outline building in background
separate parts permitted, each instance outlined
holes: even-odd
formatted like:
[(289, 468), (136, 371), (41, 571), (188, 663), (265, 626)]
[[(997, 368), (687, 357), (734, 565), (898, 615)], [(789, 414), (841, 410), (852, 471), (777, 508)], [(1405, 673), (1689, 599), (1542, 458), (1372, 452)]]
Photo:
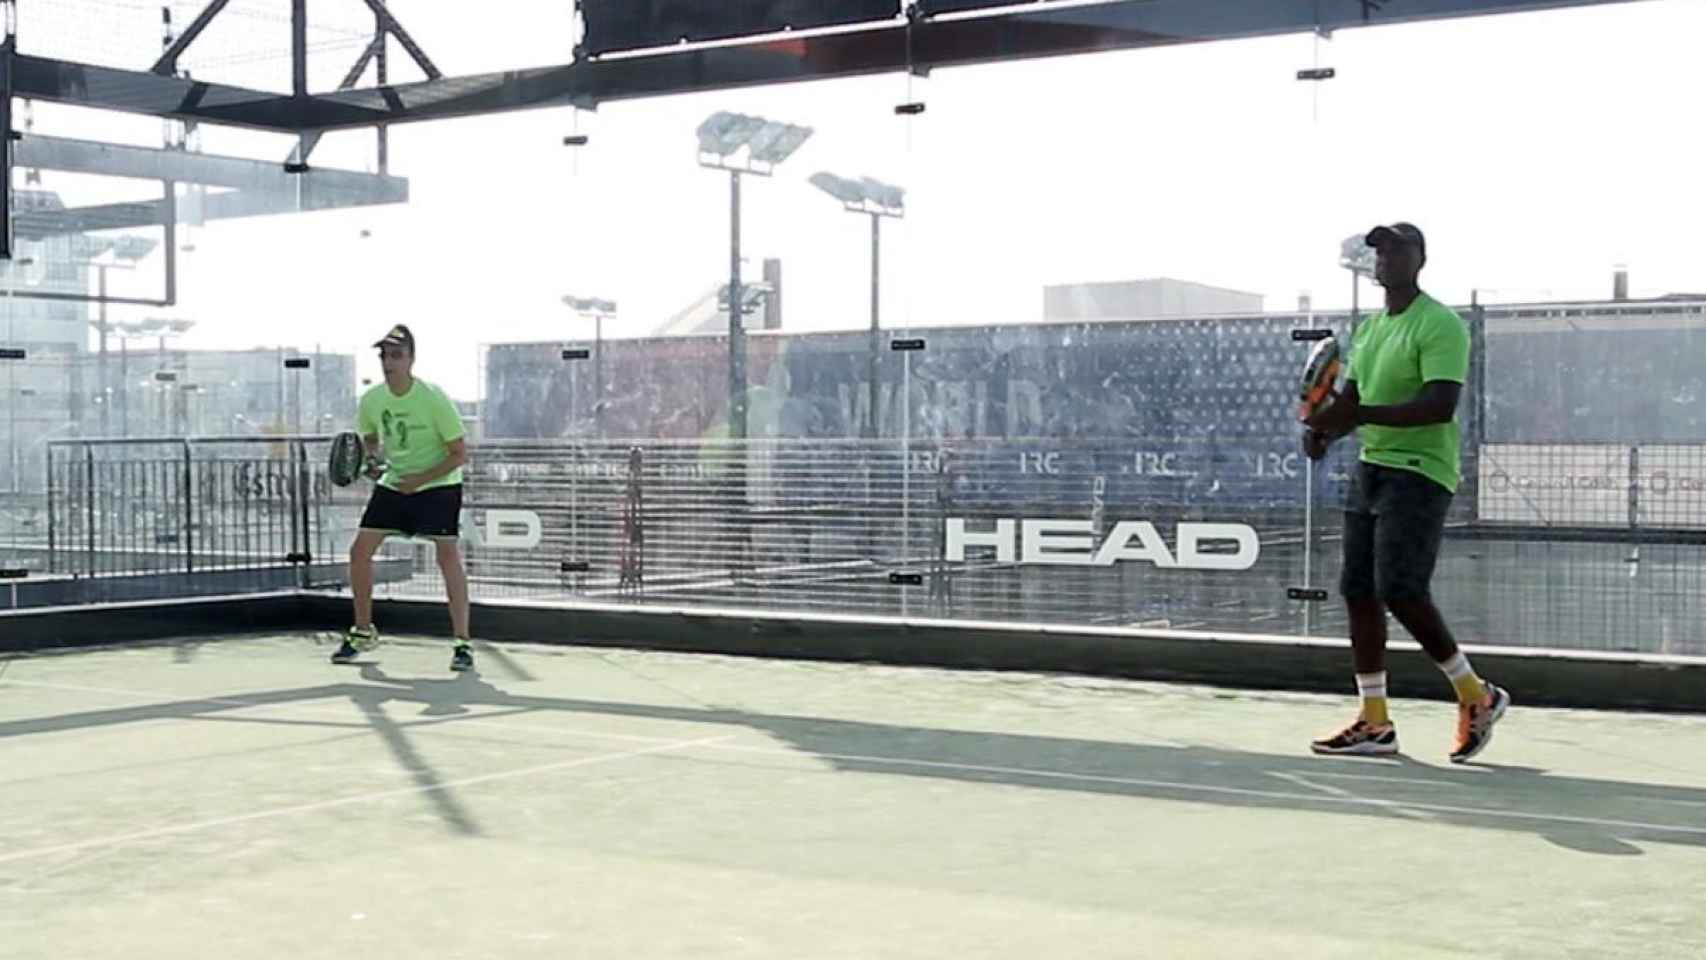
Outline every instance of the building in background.
[[(685, 307), (656, 326), (650, 336), (660, 337), (726, 334), (729, 328), (728, 283), (724, 282), (712, 287)], [(782, 326), (782, 262), (778, 259), (765, 259), (762, 279), (742, 283), (742, 306), (746, 330), (779, 330)]]
[(1263, 313), (1263, 295), (1168, 278), (1140, 280), (1052, 285), (1044, 288), (1044, 322), (1065, 322), (1085, 320), (1133, 320), (1184, 317), (1228, 316)]
[(127, 269), (155, 246), (139, 236), (78, 233), (42, 233), (28, 230), (31, 215), (48, 215), (66, 209), (62, 198), (51, 190), (15, 190), (20, 227), (15, 260), (0, 264), (0, 345), (14, 353), (0, 364), (0, 496), (38, 493), (44, 488), (46, 447), (55, 440), (98, 437), (238, 436), (333, 432), (354, 422), (356, 361), (352, 354), (304, 353), (288, 348), (215, 351), (181, 350), (172, 342), (195, 324), (171, 317), (111, 323), (102, 305), (89, 300), (49, 300), (30, 297), (29, 292), (89, 297), (107, 269)]
[[(100, 355), (65, 344), (29, 346), (26, 359), (0, 368), (0, 384), (13, 399), (0, 414), (0, 492), (38, 493), (45, 483), (47, 445), (54, 440), (99, 437), (143, 437), (252, 436), (330, 433), (352, 428), (355, 414), (355, 355), (305, 352), (282, 348), (258, 348), (241, 351), (204, 351), (176, 349), (160, 345), (142, 350), (125, 343), (102, 363)], [(286, 367), (286, 360), (308, 361), (307, 367)]]

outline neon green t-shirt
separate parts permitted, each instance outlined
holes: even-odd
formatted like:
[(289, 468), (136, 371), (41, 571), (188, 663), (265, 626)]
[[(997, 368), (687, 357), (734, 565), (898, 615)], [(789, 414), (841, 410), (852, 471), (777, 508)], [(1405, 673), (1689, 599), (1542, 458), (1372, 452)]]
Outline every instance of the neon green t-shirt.
[[(1454, 311), (1422, 293), (1401, 313), (1394, 316), (1382, 311), (1363, 321), (1355, 334), (1347, 365), (1347, 380), (1356, 382), (1361, 404), (1375, 406), (1397, 405), (1414, 399), (1427, 381), (1466, 382), (1471, 342), (1466, 325)], [(1460, 481), (1460, 426), (1455, 412), (1450, 422), (1416, 427), (1360, 426), (1357, 432), (1362, 461), (1421, 473), (1455, 493)]]
[[(428, 470), (440, 463), (448, 454), (448, 444), (464, 436), (464, 428), (455, 406), (439, 388), (417, 378), (402, 396), (394, 395), (385, 383), (372, 387), (361, 396), (358, 409), (358, 431), (363, 437), (378, 434), (388, 467), (379, 484), (394, 489), (402, 476)], [(460, 468), (422, 487), (428, 489), (461, 484), (463, 476)]]

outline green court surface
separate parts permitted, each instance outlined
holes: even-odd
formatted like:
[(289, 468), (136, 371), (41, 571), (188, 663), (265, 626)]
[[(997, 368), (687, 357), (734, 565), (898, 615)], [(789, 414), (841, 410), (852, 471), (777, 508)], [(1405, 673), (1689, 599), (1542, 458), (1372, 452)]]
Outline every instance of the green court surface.
[(1448, 703), (1396, 703), (1407, 756), (1392, 761), (1313, 758), (1306, 741), (1349, 718), (1352, 699), (1023, 674), (972, 673), (514, 645), (480, 647), (478, 674), (453, 676), (443, 641), (392, 641), (355, 666), (329, 665), (330, 642), (304, 635), (89, 650), (0, 660), (0, 957), (25, 958), (428, 958), (1461, 957), (1706, 957), (1706, 718), (1514, 708), (1479, 763), (1459, 768), (1444, 762), (1454, 718)]

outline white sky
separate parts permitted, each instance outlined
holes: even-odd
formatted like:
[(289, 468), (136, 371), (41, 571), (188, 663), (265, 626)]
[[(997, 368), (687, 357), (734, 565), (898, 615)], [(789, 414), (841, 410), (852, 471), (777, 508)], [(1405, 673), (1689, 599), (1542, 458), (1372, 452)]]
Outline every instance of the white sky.
[[(1339, 70), (1325, 85), (1294, 81), (1295, 70), (1317, 63), (1315, 38), (1295, 36), (938, 71), (928, 81), (892, 76), (608, 105), (577, 120), (593, 145), (575, 152), (559, 144), (578, 118), (563, 109), (403, 127), (392, 132), (392, 171), (413, 181), (409, 206), (215, 224), (198, 232), (181, 272), (178, 315), (199, 321), (182, 345), (217, 349), (283, 344), (362, 352), (393, 321), (409, 322), (422, 340), (421, 374), (463, 397), (475, 396), (478, 343), (591, 335), (557, 300), (564, 292), (618, 300), (623, 311), (606, 336), (641, 336), (727, 275), (728, 180), (695, 166), (693, 128), (713, 110), (733, 110), (814, 126), (817, 135), (770, 180), (747, 179), (743, 221), (749, 280), (767, 255), (784, 258), (786, 327), (796, 330), (852, 329), (868, 323), (868, 226), (805, 182), (817, 170), (877, 177), (908, 188), (908, 219), (884, 225), (884, 326), (1022, 322), (1040, 319), (1044, 284), (1169, 276), (1264, 293), (1268, 309), (1290, 309), (1303, 291), (1321, 307), (1347, 304), (1350, 282), (1335, 260), (1340, 239), (1377, 222), (1412, 219), (1429, 234), (1431, 262), (1423, 283), (1446, 300), (1511, 300), (1609, 296), (1613, 264), (1628, 263), (1635, 296), (1706, 290), (1699, 235), (1706, 199), (1699, 172), (1705, 141), (1695, 107), (1706, 88), (1706, 2), (1648, 2), (1345, 32), (1319, 44), (1319, 63)], [(456, 14), (467, 5), (397, 0), (391, 6), (448, 75), (568, 60), (567, 3), (500, 0), (473, 18)], [(157, 143), (159, 121), (37, 106), (37, 132)], [(206, 151), (283, 159), (288, 140), (207, 128)], [(371, 133), (328, 137), (315, 163), (363, 170), (373, 163)], [(109, 186), (47, 174), (72, 205), (108, 199)], [(914, 98), (929, 104), (922, 118), (895, 117), (893, 104)], [(338, 49), (315, 72), (338, 76), (352, 54)], [(197, 74), (236, 83), (241, 66)], [(157, 262), (134, 282), (158, 288)], [(116, 2), (138, 16), (151, 4)]]

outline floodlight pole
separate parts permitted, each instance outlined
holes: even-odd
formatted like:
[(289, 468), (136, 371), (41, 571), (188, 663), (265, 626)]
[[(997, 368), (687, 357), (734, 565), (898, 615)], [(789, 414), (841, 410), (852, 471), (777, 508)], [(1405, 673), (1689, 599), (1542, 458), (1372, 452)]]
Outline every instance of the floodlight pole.
[(594, 324), (593, 370), (594, 380), (593, 408), (596, 432), (600, 440), (606, 436), (604, 409), (606, 404), (605, 397), (602, 325), (606, 317), (615, 318), (617, 305), (615, 301), (606, 301), (595, 298), (581, 298), (566, 294), (562, 301), (582, 316), (590, 316)]
[(1352, 288), (1352, 297), (1350, 323), (1350, 333), (1353, 337), (1360, 319), (1359, 295), (1360, 291), (1360, 271), (1353, 265), (1349, 271), (1351, 276)]
[(101, 401), (100, 422), (101, 436), (110, 438), (110, 408), (114, 400), (109, 367), (109, 340), (110, 330), (107, 299), (108, 291), (107, 274), (108, 264), (97, 264), (98, 278), (98, 307), (99, 359), (98, 363)]
[(741, 233), (740, 226), (741, 172), (731, 168), (731, 219), (730, 279), (728, 290), (729, 318), (729, 435), (732, 440), (745, 440), (748, 435), (748, 421), (746, 355), (746, 342), (743, 318), (741, 286)]
[(606, 435), (605, 422), (605, 407), (606, 403), (603, 364), (603, 341), (602, 332), (603, 314), (599, 312), (594, 314), (594, 412), (595, 428), (599, 439), (604, 440)]
[(854, 182), (824, 171), (810, 178), (811, 183), (827, 194), (841, 202), (846, 211), (871, 217), (871, 277), (869, 347), (867, 379), (868, 408), (860, 430), (865, 439), (875, 439), (879, 434), (880, 308), (881, 219), (885, 216), (899, 218), (904, 216), (903, 190), (867, 178)]
[(1357, 234), (1343, 240), (1340, 245), (1340, 264), (1351, 274), (1352, 288), (1352, 297), (1349, 333), (1353, 338), (1360, 321), (1360, 279), (1363, 275), (1372, 273), (1371, 266), (1368, 262), (1368, 249), (1362, 234)]
[(879, 385), (880, 329), (880, 229), (881, 215), (871, 212), (871, 283), (868, 370), (868, 406), (865, 435), (872, 440), (878, 436), (877, 416), (880, 393)]

